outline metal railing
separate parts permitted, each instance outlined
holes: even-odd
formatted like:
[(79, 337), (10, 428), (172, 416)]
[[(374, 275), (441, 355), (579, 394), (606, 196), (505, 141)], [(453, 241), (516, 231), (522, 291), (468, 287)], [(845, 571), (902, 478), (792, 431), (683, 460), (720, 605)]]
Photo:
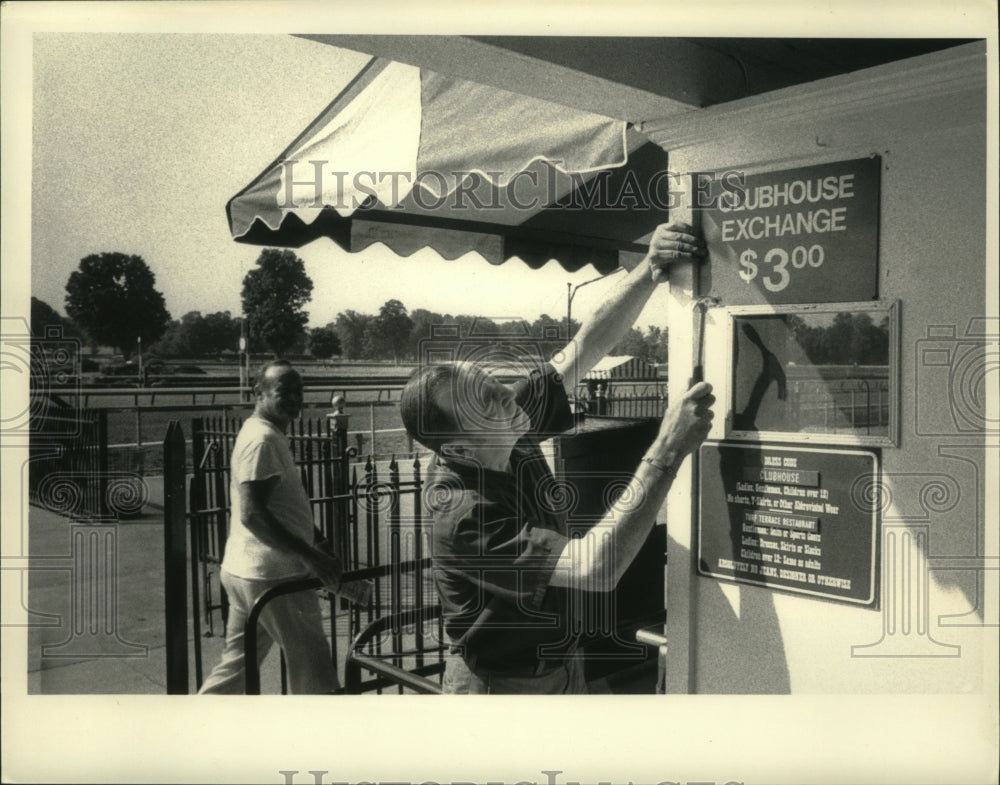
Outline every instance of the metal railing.
[(828, 379), (795, 381), (789, 382), (789, 400), (786, 408), (793, 414), (795, 430), (820, 429), (824, 432), (847, 431), (870, 433), (888, 426), (890, 399), (888, 379), (855, 378), (838, 380)]
[(130, 464), (131, 456), (109, 450), (107, 413), (100, 411), (77, 411), (71, 407), (55, 406), (51, 399), (39, 397), (33, 400), (28, 471), (28, 499), (30, 503), (64, 515), (130, 518), (140, 513), (148, 500), (148, 489), (143, 480), (141, 470)]
[[(394, 688), (424, 693), (440, 692), (440, 686), (427, 677), (443, 673), (445, 646), (440, 621), (441, 617), (440, 606), (433, 604), (396, 609), (371, 620), (355, 635), (347, 653), (345, 665), (345, 691), (350, 694)], [(246, 694), (260, 694), (260, 677), (258, 664), (258, 625), (260, 616), (269, 603), (279, 597), (298, 592), (323, 590), (319, 578), (304, 578), (287, 582), (271, 588), (257, 599), (246, 621), (244, 635)], [(397, 581), (404, 574), (421, 572), (430, 567), (430, 558), (417, 561), (401, 562), (345, 572), (342, 581), (374, 580), (377, 585), (386, 579)], [(367, 681), (362, 679), (362, 668), (375, 673), (376, 677)], [(387, 638), (392, 645), (387, 654), (382, 651)], [(327, 598), (333, 605), (336, 596), (328, 593)]]

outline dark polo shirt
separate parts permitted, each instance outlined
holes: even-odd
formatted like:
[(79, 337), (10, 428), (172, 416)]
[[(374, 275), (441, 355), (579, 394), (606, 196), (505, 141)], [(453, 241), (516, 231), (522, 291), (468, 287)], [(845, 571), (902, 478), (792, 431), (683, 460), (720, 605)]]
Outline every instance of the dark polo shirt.
[(539, 441), (571, 428), (573, 419), (560, 377), (549, 364), (513, 385), (519, 406), (528, 414), (533, 428), (513, 447), (510, 472), (502, 472), (436, 456), (430, 464), (425, 493), (426, 504), (433, 517), (432, 548), (435, 581), (442, 604), (445, 629), (454, 649), (479, 666), (504, 670), (535, 667), (542, 660), (559, 659), (575, 647), (577, 634), (570, 620), (569, 591), (548, 585), (567, 540), (566, 516), (559, 511), (559, 489), (540, 449)]

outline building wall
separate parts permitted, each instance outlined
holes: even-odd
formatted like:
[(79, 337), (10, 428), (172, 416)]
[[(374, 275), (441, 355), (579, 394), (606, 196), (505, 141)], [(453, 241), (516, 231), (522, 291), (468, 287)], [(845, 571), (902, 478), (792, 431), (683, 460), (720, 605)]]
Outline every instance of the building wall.
[[(926, 76), (899, 68), (892, 75), (905, 99), (878, 101), (865, 79), (852, 92), (849, 79), (841, 79), (835, 96), (821, 88), (796, 94), (801, 111), (789, 114), (787, 102), (761, 100), (705, 141), (688, 141), (671, 148), (668, 128), (656, 140), (671, 150), (670, 168), (681, 173), (739, 166), (782, 169), (879, 153), (882, 163), (879, 269), (880, 299), (901, 302), (900, 444), (882, 448), (884, 495), (880, 565), (884, 581), (878, 608), (862, 608), (694, 575), (692, 528), (676, 512), (691, 501), (690, 466), (672, 494), (668, 567), (668, 689), (681, 693), (898, 693), (978, 691), (993, 671), (996, 633), (996, 609), (996, 524), (987, 523), (983, 500), (988, 476), (996, 477), (995, 418), (991, 449), (984, 449), (982, 395), (997, 383), (996, 358), (987, 359), (980, 339), (966, 333), (997, 332), (997, 320), (983, 322), (987, 309), (986, 141), (985, 90), (979, 90), (975, 57), (960, 66), (950, 65), (936, 92), (919, 88)], [(671, 401), (682, 395), (687, 375), (679, 358), (691, 358), (690, 273), (680, 270), (671, 281)], [(705, 354), (707, 380), (715, 384), (721, 407), (728, 378), (723, 308), (709, 312)], [(721, 410), (712, 438), (723, 437)], [(974, 569), (992, 553), (992, 569)], [(930, 364), (944, 353), (950, 353), (950, 364)]]

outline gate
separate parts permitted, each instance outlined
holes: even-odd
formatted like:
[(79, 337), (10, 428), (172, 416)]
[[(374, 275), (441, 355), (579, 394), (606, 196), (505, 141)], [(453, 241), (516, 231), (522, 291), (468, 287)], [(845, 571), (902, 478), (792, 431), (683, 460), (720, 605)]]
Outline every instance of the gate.
[[(289, 430), (289, 441), (312, 507), (314, 524), (324, 540), (331, 544), (345, 565), (344, 581), (363, 578), (375, 582), (371, 599), (366, 606), (350, 605), (327, 593), (333, 665), (346, 669), (353, 642), (363, 633), (356, 652), (402, 669), (414, 662), (424, 674), (438, 672), (444, 667), (439, 649), (442, 633), (432, 584), (421, 494), (423, 486), (421, 461), (416, 457), (405, 476), (394, 456), (389, 462), (374, 462), (370, 456), (363, 466), (351, 463), (358, 451), (349, 445), (345, 418), (331, 417), (297, 421)], [(227, 602), (216, 576), (223, 557), (230, 507), (230, 455), (243, 420), (229, 415), (193, 420), (191, 473), (187, 483), (183, 517), (165, 524), (188, 528), (190, 583), (196, 684), (200, 687), (203, 679), (200, 638), (212, 634), (225, 629)], [(361, 682), (355, 674), (351, 680), (355, 692), (386, 687), (385, 679)], [(184, 442), (176, 438), (165, 441), (165, 453), (184, 449)], [(184, 465), (165, 457), (164, 466)], [(165, 477), (165, 487), (171, 487), (170, 478)], [(436, 656), (435, 664), (424, 661)], [(180, 431), (175, 422), (170, 429)]]

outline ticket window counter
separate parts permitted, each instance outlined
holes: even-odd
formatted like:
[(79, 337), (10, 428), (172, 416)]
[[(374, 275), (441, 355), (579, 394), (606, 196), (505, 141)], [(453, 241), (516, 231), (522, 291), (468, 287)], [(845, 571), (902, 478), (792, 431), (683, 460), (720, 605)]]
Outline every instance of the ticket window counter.
[[(642, 548), (614, 591), (609, 593), (586, 593), (576, 611), (583, 631), (582, 643), (586, 676), (592, 691), (603, 692), (653, 694), (656, 688), (658, 665), (656, 648), (640, 643), (636, 636), (641, 629), (653, 626), (661, 630), (665, 619), (665, 595), (666, 525), (661, 516), (657, 521)], [(557, 493), (566, 506), (571, 536), (589, 529), (600, 519), (629, 482), (659, 429), (660, 419), (633, 419), (588, 416), (580, 420), (573, 432), (552, 439), (547, 445), (556, 480), (566, 483)]]
[(717, 338), (725, 347), (725, 438), (737, 440), (882, 447), (893, 446), (898, 442), (898, 381), (899, 303), (874, 302), (807, 305), (731, 307), (723, 310), (717, 322)]
[(720, 420), (698, 453), (694, 550), (697, 575), (824, 601), (873, 609), (879, 602), (877, 557), (881, 518), (880, 477), (882, 450), (896, 447), (899, 432), (899, 303), (875, 301), (714, 307), (704, 337), (725, 351), (716, 351), (706, 371), (716, 383)]

